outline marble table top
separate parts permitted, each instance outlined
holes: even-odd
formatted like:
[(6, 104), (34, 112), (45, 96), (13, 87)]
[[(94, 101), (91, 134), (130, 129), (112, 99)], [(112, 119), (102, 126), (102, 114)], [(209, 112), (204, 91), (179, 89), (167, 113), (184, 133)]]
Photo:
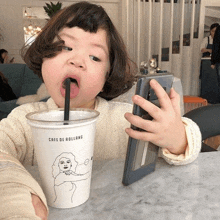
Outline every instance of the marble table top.
[[(93, 168), (91, 188), (91, 194), (89, 200), (81, 206), (70, 209), (62, 209), (50, 208), (50, 212), (48, 220), (58, 220), (62, 219), (69, 220), (135, 220), (144, 220), (148, 219), (153, 220), (176, 220), (199, 220), (220, 219), (220, 152), (201, 153), (196, 161), (188, 165), (182, 166), (175, 166), (167, 164), (162, 158), (159, 158), (156, 166), (156, 171), (129, 186), (122, 186), (122, 178), (124, 165), (124, 161), (120, 160), (116, 160), (99, 162), (94, 162)], [(37, 180), (39, 180), (39, 175), (35, 167), (28, 169)]]

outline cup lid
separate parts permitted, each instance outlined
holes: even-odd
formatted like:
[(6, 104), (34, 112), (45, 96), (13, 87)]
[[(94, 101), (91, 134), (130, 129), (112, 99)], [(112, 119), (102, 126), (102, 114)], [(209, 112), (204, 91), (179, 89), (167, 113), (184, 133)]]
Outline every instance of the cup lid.
[(70, 109), (70, 111), (69, 120), (64, 120), (64, 109), (59, 109), (53, 110), (45, 110), (32, 112), (27, 114), (26, 117), (28, 121), (29, 124), (37, 126), (41, 125), (44, 126), (48, 126), (50, 127), (56, 125), (73, 125), (80, 124), (88, 122), (91, 122), (97, 119), (100, 113), (98, 111), (90, 109), (80, 108), (74, 108)]

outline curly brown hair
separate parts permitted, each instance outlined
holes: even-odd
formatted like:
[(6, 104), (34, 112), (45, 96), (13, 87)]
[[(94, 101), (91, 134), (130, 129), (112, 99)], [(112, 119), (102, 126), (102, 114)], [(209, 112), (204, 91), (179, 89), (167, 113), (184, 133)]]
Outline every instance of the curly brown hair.
[(22, 50), (22, 55), (24, 60), (31, 70), (41, 78), (42, 78), (41, 68), (42, 66), (43, 58), (50, 58), (56, 56), (59, 52), (64, 44), (64, 41), (60, 39), (59, 32), (65, 27), (71, 28), (76, 27), (82, 28), (84, 31), (88, 31), (91, 33), (96, 33), (98, 29), (102, 29), (106, 31), (108, 39), (110, 66), (110, 71), (107, 75), (105, 84), (103, 89), (104, 90), (97, 95), (107, 100), (110, 100), (124, 93), (130, 89), (135, 81), (136, 67), (133, 61), (130, 60), (123, 41), (120, 35), (113, 24), (111, 20), (105, 11), (101, 6), (87, 2), (82, 2), (74, 4), (61, 10), (52, 17), (45, 26), (34, 42), (28, 47), (28, 45), (24, 46)]

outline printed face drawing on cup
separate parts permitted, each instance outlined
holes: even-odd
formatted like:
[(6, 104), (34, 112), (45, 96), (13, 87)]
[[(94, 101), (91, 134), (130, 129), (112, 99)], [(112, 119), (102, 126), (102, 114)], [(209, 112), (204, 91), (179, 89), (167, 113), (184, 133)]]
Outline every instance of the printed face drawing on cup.
[[(59, 199), (65, 196), (65, 197), (68, 201), (72, 203), (73, 201), (73, 197), (74, 193), (77, 189), (75, 182), (80, 181), (86, 180), (90, 177), (91, 173), (86, 167), (89, 163), (91, 159), (86, 159), (83, 164), (78, 164), (73, 154), (69, 152), (64, 152), (57, 156), (52, 166), (52, 175), (54, 179), (54, 189), (56, 197), (54, 201), (54, 203), (59, 203)], [(81, 169), (81, 172), (77, 172), (80, 171)]]

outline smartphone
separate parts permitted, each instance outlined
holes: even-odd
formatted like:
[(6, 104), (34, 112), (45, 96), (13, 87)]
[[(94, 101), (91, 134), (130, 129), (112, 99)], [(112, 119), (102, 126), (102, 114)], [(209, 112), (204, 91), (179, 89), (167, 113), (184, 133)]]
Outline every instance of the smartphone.
[[(159, 147), (150, 142), (143, 141), (139, 140), (129, 137), (126, 158), (125, 163), (122, 184), (127, 185), (131, 184), (134, 182), (155, 171), (156, 161), (157, 160)], [(140, 75), (137, 82), (135, 95), (136, 93), (151, 102), (160, 107), (158, 99), (154, 91), (150, 86), (150, 80), (153, 79), (157, 80), (167, 93), (169, 93), (173, 83), (173, 75), (168, 73), (154, 73), (156, 74), (144, 75)], [(154, 119), (144, 110), (140, 107), (134, 104), (133, 109), (133, 114), (141, 117), (148, 120)], [(131, 125), (131, 128), (135, 130), (142, 131), (141, 129)]]

